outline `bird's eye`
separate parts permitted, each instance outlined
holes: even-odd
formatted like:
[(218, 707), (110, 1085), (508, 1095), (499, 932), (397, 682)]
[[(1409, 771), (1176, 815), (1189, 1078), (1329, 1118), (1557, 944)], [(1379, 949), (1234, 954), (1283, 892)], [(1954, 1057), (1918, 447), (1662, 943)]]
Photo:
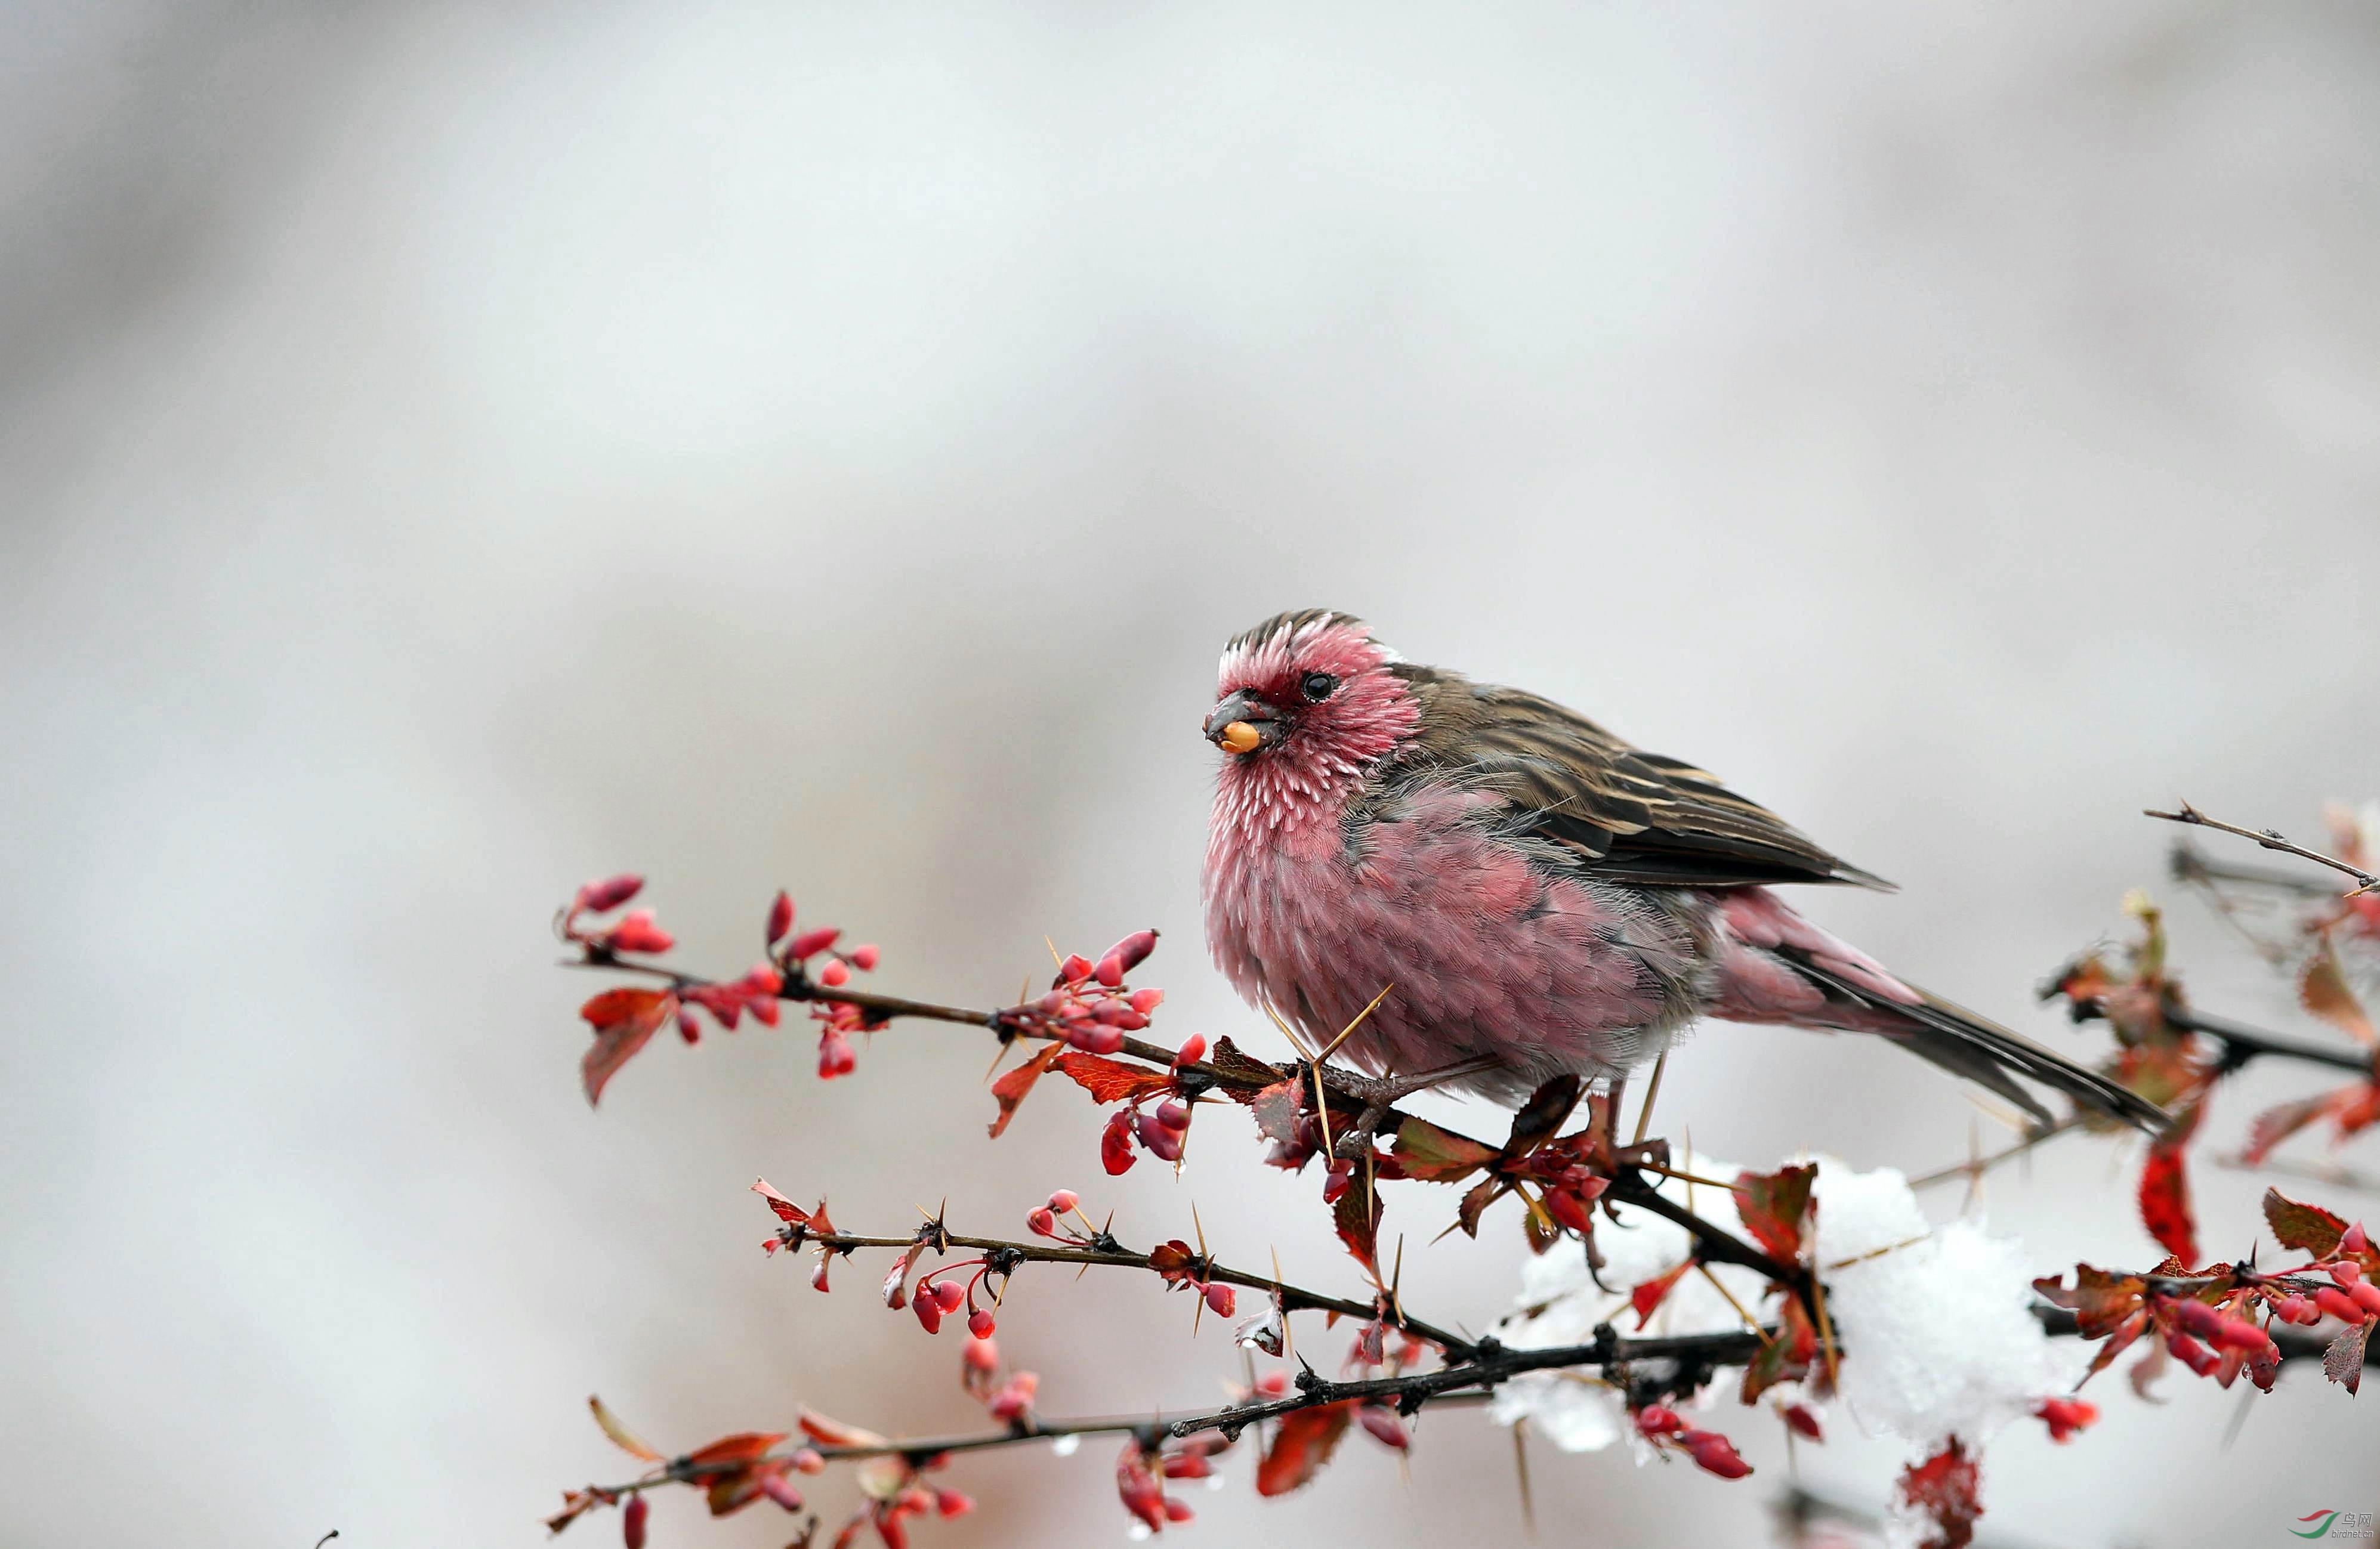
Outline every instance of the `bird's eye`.
[(1337, 687), (1340, 680), (1331, 674), (1318, 672), (1305, 674), (1302, 680), (1301, 688), (1305, 697), (1310, 701), (1318, 702), (1328, 697)]

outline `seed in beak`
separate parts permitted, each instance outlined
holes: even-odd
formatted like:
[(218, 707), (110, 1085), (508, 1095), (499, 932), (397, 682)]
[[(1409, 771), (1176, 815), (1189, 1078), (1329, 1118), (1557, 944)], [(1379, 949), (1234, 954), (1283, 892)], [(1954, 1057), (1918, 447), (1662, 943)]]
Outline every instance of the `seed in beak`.
[(1235, 720), (1227, 725), (1218, 738), (1219, 744), (1232, 754), (1244, 755), (1255, 751), (1261, 744), (1263, 737), (1255, 726), (1245, 720)]

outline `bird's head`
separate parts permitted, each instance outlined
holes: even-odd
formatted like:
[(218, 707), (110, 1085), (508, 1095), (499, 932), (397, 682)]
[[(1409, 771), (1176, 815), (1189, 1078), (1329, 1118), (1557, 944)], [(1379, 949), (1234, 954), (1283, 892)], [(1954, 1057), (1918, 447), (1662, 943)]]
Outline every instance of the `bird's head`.
[(1278, 773), (1292, 785), (1316, 791), (1356, 778), (1413, 735), (1421, 710), (1403, 676), (1395, 670), (1401, 659), (1357, 618), (1317, 609), (1281, 614), (1233, 638), (1225, 648), (1220, 666), (1218, 700), (1203, 724), (1203, 733), (1227, 755), (1226, 768)]

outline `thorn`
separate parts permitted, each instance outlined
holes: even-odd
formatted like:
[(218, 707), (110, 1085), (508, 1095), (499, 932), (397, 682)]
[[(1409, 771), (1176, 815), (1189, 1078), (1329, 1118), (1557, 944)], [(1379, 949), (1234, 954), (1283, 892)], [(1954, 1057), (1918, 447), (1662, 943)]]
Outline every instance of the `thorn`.
[(1632, 1144), (1640, 1144), (1645, 1141), (1655, 1102), (1659, 1093), (1670, 1052), (1666, 1047), (1657, 1060), (1645, 1100), (1640, 1110)]
[(1525, 1537), (1533, 1543), (1538, 1535), (1525, 1445), (1525, 1422), (1519, 1422), (1511, 1427), (1513, 1439), (1517, 1485)]
[(1357, 1029), (1361, 1024), (1385, 999), (1394, 987), (1394, 982), (1390, 980), (1341, 1032), (1329, 1047), (1323, 1049), (1317, 1059), (1326, 1059), (1342, 1045)]

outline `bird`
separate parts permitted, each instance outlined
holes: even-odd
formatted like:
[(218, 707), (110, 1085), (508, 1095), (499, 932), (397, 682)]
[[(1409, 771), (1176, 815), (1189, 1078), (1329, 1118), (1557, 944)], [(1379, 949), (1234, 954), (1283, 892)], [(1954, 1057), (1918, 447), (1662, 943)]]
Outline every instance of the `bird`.
[(1658, 1057), (1698, 1018), (1876, 1035), (2049, 1123), (2035, 1086), (2154, 1134), (2168, 1126), (2165, 1112), (2115, 1081), (1905, 980), (1796, 911), (1776, 889), (1804, 882), (1893, 889), (1693, 764), (1640, 749), (1552, 699), (1407, 661), (1354, 615), (1314, 608), (1280, 613), (1228, 641), (1202, 734), (1221, 751), (1202, 873), (1202, 916), (1211, 957), (1240, 995), (1323, 1048), (1337, 1042), (1362, 1071), (1411, 1079), (1443, 1071), (1442, 1089), (1514, 1106), (1562, 1074), (1612, 1085)]

